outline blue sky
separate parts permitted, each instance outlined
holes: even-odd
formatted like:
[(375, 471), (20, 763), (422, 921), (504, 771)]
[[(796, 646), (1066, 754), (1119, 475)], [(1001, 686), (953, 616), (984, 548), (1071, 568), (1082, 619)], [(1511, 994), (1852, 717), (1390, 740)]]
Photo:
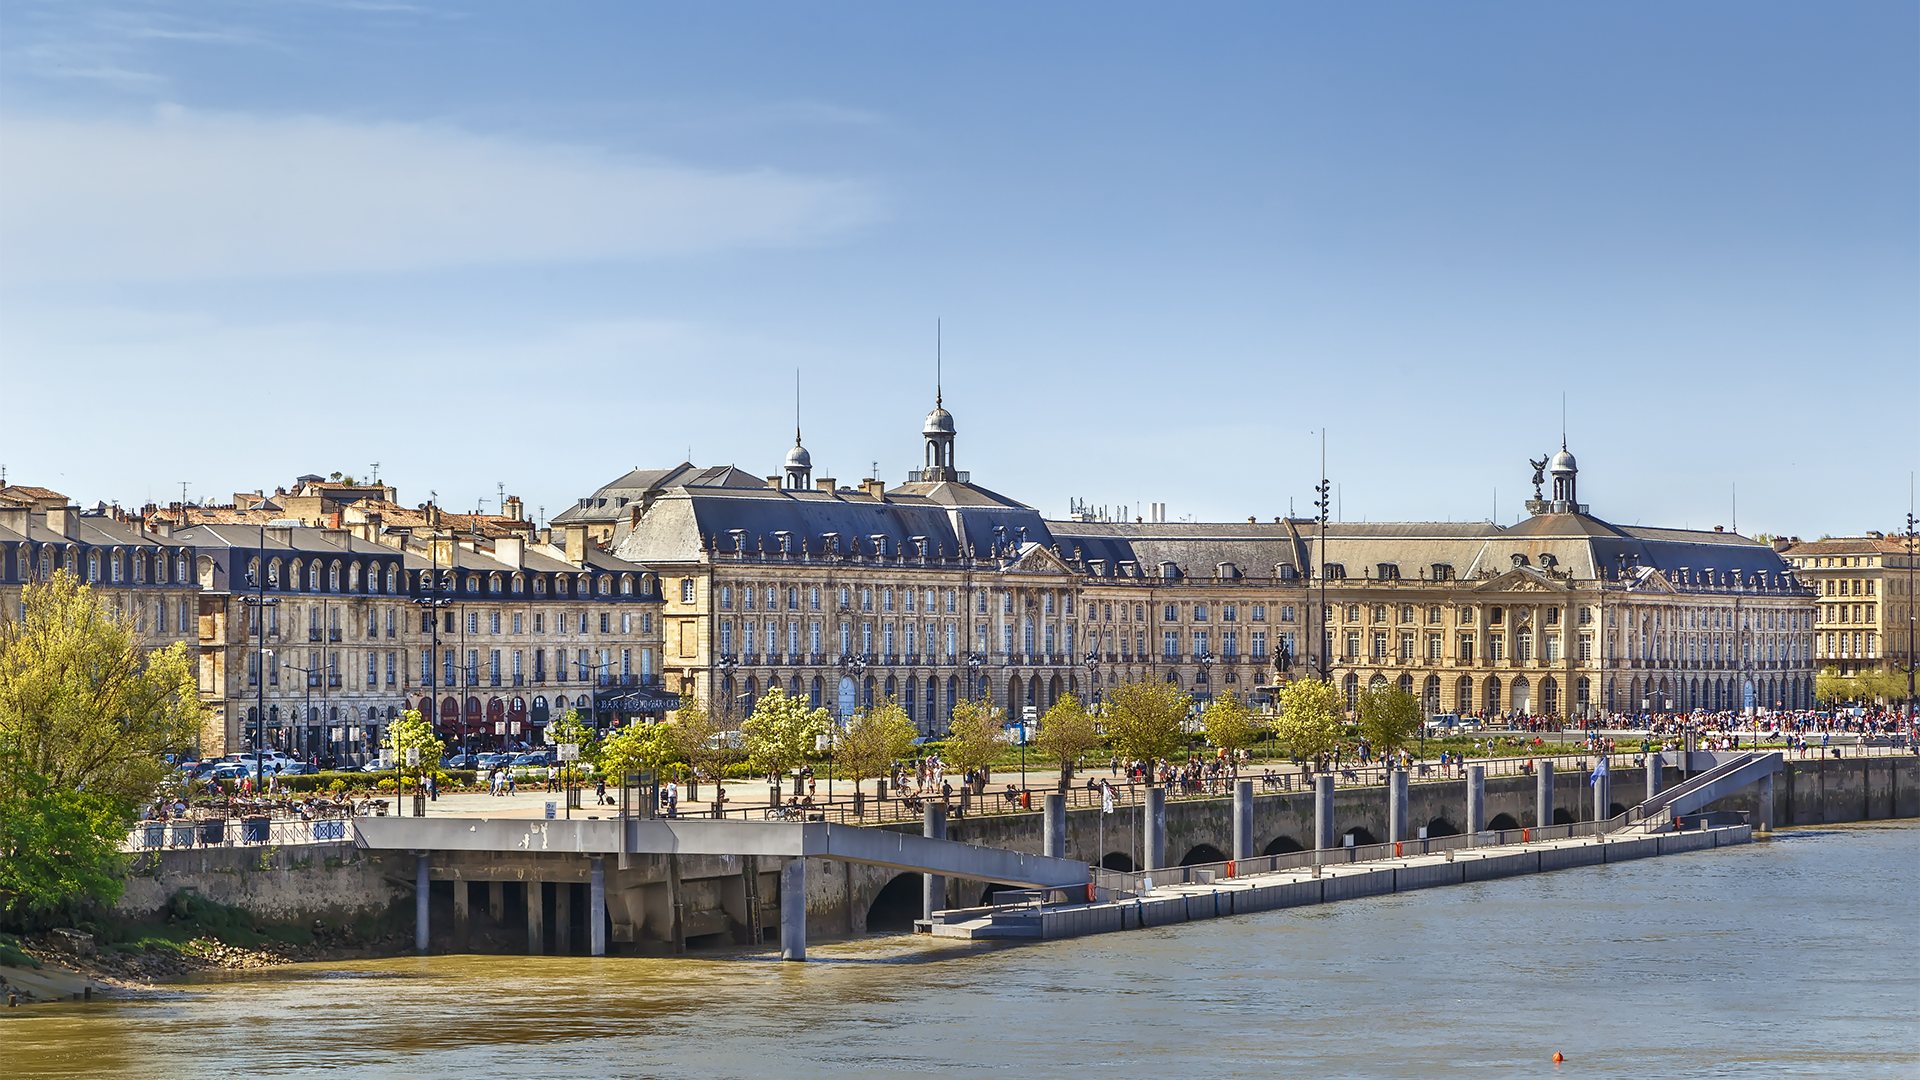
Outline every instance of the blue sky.
[(1344, 518), (1462, 520), (1512, 516), (1527, 493), (1527, 459), (1557, 445), (1563, 392), (1585, 500), (1610, 520), (1703, 527), (1731, 523), (1737, 485), (1740, 529), (1812, 535), (1891, 527), (1905, 513), (1920, 393), (1919, 10), (1912, 3), (770, 5), (2, 2), (0, 10), (0, 448), (10, 476), (95, 502), (214, 496), (376, 462), (407, 502), (491, 503), (498, 482), (550, 513), (633, 465), (727, 462), (768, 475), (790, 445), (793, 371), (803, 370), (806, 440), (816, 463), (846, 482), (916, 467), (940, 319), (960, 463), (978, 481), (1059, 516), (1073, 497), (1207, 520), (1308, 512), (1323, 426)]

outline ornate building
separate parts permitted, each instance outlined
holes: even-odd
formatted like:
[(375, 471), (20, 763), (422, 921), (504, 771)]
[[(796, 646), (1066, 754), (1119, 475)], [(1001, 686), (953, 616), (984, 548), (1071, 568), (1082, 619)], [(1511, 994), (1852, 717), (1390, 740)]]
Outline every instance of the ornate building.
[(1783, 557), (1814, 589), (1817, 606), (1814, 655), (1818, 667), (1830, 667), (1844, 675), (1901, 669), (1913, 663), (1912, 556), (1904, 539), (1875, 532), (1858, 537), (1829, 538), (1802, 543), (1797, 537), (1784, 546)]
[[(1047, 521), (1032, 508), (977, 485), (956, 466), (954, 417), (938, 401), (923, 425), (924, 466), (892, 490), (873, 478), (853, 488), (811, 478), (811, 457), (797, 438), (781, 473), (762, 484), (671, 485), (650, 490), (611, 526), (615, 552), (659, 570), (665, 582), (667, 685), (700, 695), (736, 719), (772, 684), (842, 712), (886, 697), (900, 701), (924, 730), (938, 732), (961, 696), (984, 696), (1012, 711), (1135, 680), (1173, 681), (1203, 699), (1226, 690), (1260, 699), (1277, 681), (1323, 673), (1353, 697), (1366, 687), (1397, 683), (1435, 712), (1584, 716), (1607, 712), (1809, 707), (1812, 699), (1812, 595), (1770, 546), (1734, 534), (1610, 525), (1577, 500), (1577, 463), (1566, 449), (1534, 463), (1536, 494), (1522, 523), (1327, 524), (1297, 518), (1239, 524)], [(708, 470), (691, 475), (739, 477), (738, 469)]]

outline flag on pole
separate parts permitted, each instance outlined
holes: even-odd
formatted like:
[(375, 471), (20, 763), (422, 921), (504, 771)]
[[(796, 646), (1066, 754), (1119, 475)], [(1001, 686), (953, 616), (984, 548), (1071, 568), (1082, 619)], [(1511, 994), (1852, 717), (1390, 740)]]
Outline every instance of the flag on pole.
[(1597, 764), (1590, 777), (1590, 785), (1597, 786), (1602, 780), (1607, 778), (1609, 774), (1607, 757), (1603, 755), (1598, 758)]
[(1103, 814), (1111, 814), (1115, 812), (1112, 787), (1103, 782), (1102, 785), (1102, 796), (1101, 805)]

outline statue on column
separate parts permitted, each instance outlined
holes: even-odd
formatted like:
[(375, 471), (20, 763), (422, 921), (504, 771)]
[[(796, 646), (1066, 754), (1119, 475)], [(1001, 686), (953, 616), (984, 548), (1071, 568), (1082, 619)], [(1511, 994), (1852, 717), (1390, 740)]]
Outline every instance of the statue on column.
[(1534, 500), (1538, 502), (1541, 498), (1541, 489), (1545, 481), (1545, 472), (1548, 460), (1545, 455), (1539, 460), (1528, 459), (1529, 464), (1533, 467), (1534, 472), (1531, 482), (1534, 488)]

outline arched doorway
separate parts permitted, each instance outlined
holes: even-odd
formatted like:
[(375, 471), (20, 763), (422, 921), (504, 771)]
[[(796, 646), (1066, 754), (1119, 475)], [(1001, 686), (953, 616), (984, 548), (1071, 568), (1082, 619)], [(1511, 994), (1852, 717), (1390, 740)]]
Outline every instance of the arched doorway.
[(1192, 847), (1180, 860), (1177, 865), (1186, 866), (1224, 862), (1228, 861), (1227, 855), (1219, 849), (1212, 845), (1203, 843)]
[(1138, 869), (1137, 864), (1128, 854), (1119, 852), (1110, 852), (1102, 857), (1101, 865), (1104, 869), (1122, 872), (1132, 872)]
[(1457, 835), (1460, 830), (1445, 818), (1437, 817), (1430, 820), (1426, 825), (1427, 835), (1429, 839), (1439, 837)]
[(880, 891), (869, 906), (866, 917), (867, 931), (878, 933), (898, 933), (911, 932), (915, 921), (922, 916), (924, 897), (924, 876), (916, 871), (896, 875)]
[(1267, 855), (1276, 855), (1302, 851), (1304, 847), (1292, 837), (1283, 835), (1276, 838), (1264, 847), (1262, 854)]
[(1524, 675), (1514, 679), (1511, 690), (1511, 708), (1514, 713), (1521, 715), (1529, 715), (1531, 706), (1531, 683)]

